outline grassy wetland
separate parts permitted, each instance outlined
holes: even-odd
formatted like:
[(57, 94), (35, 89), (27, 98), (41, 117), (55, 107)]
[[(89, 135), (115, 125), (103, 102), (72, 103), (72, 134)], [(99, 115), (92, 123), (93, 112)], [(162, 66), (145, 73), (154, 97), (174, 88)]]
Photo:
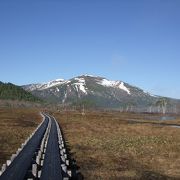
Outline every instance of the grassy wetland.
[[(180, 128), (175, 128), (158, 124), (180, 124), (180, 117), (176, 116), (176, 120), (166, 121), (148, 120), (149, 114), (122, 113), (116, 112), (86, 112), (84, 116), (80, 112), (74, 111), (54, 112), (56, 111), (50, 113), (53, 114), (61, 125), (63, 131), (68, 145), (71, 151), (72, 155), (76, 160), (81, 172), (85, 179), (93, 180), (96, 179), (108, 180), (112, 179), (133, 180), (140, 179), (144, 180), (163, 179), (172, 179), (176, 180), (180, 179)], [(16, 108), (1, 108), (0, 111), (0, 165), (6, 161), (20, 146), (41, 121), (41, 117), (38, 109)], [(160, 116), (156, 114), (149, 116)]]
[[(146, 114), (120, 113), (104, 113), (90, 112), (83, 116), (79, 113), (65, 112), (67, 113), (56, 113), (54, 114), (60, 123), (65, 134), (66, 140), (67, 140), (73, 155), (76, 160), (85, 179), (101, 179), (105, 180), (112, 179), (174, 179), (180, 179), (180, 129), (167, 126), (161, 126), (149, 123), (133, 123), (128, 119), (136, 119), (143, 122), (149, 122), (149, 120), (145, 120)], [(178, 118), (174, 123), (178, 122), (180, 118)]]

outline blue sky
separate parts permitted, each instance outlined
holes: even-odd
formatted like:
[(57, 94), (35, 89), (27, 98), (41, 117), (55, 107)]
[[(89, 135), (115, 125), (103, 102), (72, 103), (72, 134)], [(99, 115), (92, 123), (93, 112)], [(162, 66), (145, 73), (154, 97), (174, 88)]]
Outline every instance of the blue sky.
[(27, 1), (0, 0), (0, 80), (4, 82), (11, 82), (19, 85), (37, 82), (44, 82), (58, 78), (62, 78), (66, 79), (83, 74), (89, 74), (103, 76), (115, 80), (122, 80), (126, 82), (140, 87), (152, 93), (176, 98), (180, 98), (180, 83), (179, 79), (180, 75), (180, 10), (180, 0), (174, 0), (85, 0), (25, 0)]

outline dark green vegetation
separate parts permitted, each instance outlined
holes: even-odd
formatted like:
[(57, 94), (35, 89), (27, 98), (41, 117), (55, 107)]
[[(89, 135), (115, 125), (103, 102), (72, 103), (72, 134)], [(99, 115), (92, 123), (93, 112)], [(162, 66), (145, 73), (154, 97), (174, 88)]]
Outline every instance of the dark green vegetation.
[(25, 91), (24, 89), (19, 86), (13, 85), (15, 84), (7, 83), (0, 82), (0, 99), (7, 100), (18, 100), (23, 101), (21, 100), (25, 101), (38, 102), (42, 102), (42, 100), (41, 99), (36, 97), (29, 92)]

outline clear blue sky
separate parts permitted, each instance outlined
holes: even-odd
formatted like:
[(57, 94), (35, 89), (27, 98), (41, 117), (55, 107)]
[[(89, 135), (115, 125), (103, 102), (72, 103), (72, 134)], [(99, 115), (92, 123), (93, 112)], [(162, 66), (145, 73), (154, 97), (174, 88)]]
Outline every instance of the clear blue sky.
[(37, 82), (44, 82), (58, 78), (62, 78), (66, 79), (83, 74), (90, 74), (102, 76), (115, 80), (121, 80), (140, 87), (152, 93), (171, 97), (180, 98), (180, 0), (25, 0), (21, 1), (7, 0), (0, 0), (0, 80), (4, 82), (11, 82), (19, 85)]

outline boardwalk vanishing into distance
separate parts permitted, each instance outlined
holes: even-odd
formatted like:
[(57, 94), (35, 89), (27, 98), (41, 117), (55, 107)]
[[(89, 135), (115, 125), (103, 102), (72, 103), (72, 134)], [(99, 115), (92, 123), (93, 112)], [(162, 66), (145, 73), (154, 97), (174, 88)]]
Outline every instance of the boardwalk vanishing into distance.
[(24, 179), (32, 180), (36, 179), (45, 180), (62, 180), (75, 179), (71, 176), (76, 173), (73, 172), (70, 167), (70, 160), (69, 160), (62, 133), (57, 122), (55, 118), (42, 112), (43, 120), (42, 122), (26, 141), (22, 144), (21, 148), (18, 149), (16, 153), (11, 156), (11, 159), (6, 161), (6, 165), (4, 163), (0, 172), (0, 180), (26, 180)]

